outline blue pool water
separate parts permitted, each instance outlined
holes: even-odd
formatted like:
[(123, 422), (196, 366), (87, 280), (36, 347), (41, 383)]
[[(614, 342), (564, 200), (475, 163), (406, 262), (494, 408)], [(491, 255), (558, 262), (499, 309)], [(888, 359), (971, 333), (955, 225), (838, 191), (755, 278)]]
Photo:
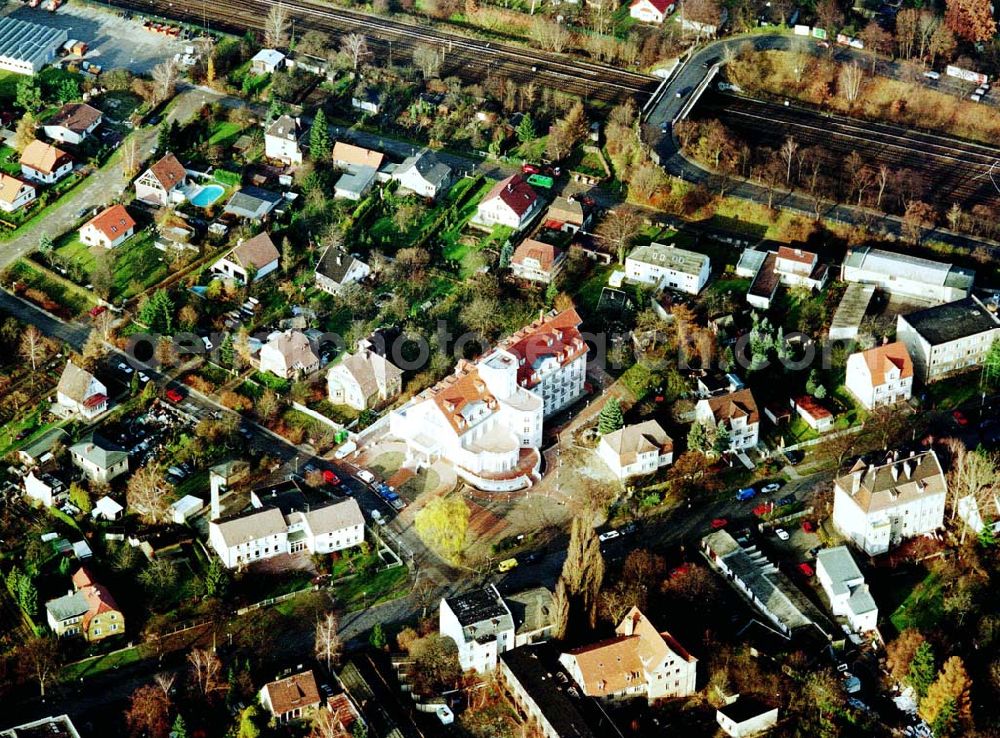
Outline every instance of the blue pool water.
[(224, 194), (224, 188), (218, 185), (211, 184), (202, 187), (190, 200), (193, 205), (204, 208), (211, 206), (215, 202)]

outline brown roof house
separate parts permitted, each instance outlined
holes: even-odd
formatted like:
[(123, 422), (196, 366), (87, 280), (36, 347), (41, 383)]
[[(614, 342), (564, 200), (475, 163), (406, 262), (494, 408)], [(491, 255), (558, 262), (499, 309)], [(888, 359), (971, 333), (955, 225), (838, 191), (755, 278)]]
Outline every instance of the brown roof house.
[(864, 408), (871, 410), (875, 407), (909, 400), (912, 394), (914, 367), (906, 345), (901, 340), (852, 354), (847, 360), (845, 386)]
[(518, 278), (547, 284), (551, 283), (563, 265), (565, 258), (565, 252), (556, 246), (531, 239), (526, 239), (516, 249), (511, 259), (511, 270), (513, 275)]
[(120, 245), (134, 234), (136, 223), (124, 206), (119, 203), (106, 209), (86, 223), (79, 231), (80, 239), (83, 243), (92, 246), (101, 246), (107, 249), (115, 248)]
[(43, 130), (48, 138), (58, 142), (76, 145), (80, 144), (102, 123), (102, 113), (95, 108), (85, 103), (66, 103), (53, 117), (43, 124)]
[(185, 168), (173, 153), (168, 152), (140, 176), (135, 183), (136, 198), (150, 204), (165, 207), (171, 203), (178, 203), (184, 200), (184, 189), (187, 183), (187, 174)]
[(545, 225), (550, 228), (574, 234), (584, 227), (589, 220), (580, 201), (559, 196), (554, 199), (545, 214)]
[(880, 555), (908, 538), (931, 533), (942, 527), (947, 493), (947, 481), (934, 450), (904, 455), (895, 452), (881, 465), (867, 465), (860, 459), (849, 472), (835, 480), (833, 516), (833, 524), (843, 536), (870, 556)]
[(377, 170), (381, 167), (384, 159), (383, 153), (361, 147), (341, 141), (336, 141), (332, 151), (332, 158), (334, 165), (338, 168), (346, 170), (359, 167), (368, 167)]
[(307, 718), (314, 714), (320, 707), (321, 699), (315, 677), (311, 669), (267, 684), (260, 690), (259, 697), (262, 706), (281, 723)]
[(71, 172), (73, 168), (73, 160), (71, 156), (51, 144), (38, 140), (34, 140), (24, 150), (20, 158), (21, 171), (24, 176), (32, 180), (49, 184), (57, 182)]
[(0, 173), (0, 212), (12, 213), (36, 199), (37, 191), (34, 186), (6, 173)]
[(300, 331), (288, 330), (272, 333), (265, 344), (261, 347), (259, 369), (263, 372), (269, 372), (285, 379), (290, 379), (300, 376), (310, 374), (319, 368), (320, 361), (312, 346), (308, 337)]
[(656, 420), (649, 420), (642, 423), (628, 426), (603, 436), (598, 447), (598, 454), (612, 470), (619, 479), (623, 481), (630, 477), (649, 474), (672, 463), (673, 457), (673, 449), (672, 440)]
[(810, 395), (804, 394), (790, 399), (790, 405), (810, 428), (819, 433), (826, 432), (833, 429), (835, 418), (830, 410)]
[(88, 569), (83, 567), (72, 576), (74, 591), (45, 603), (48, 625), (57, 636), (81, 635), (89, 642), (99, 641), (107, 637), (124, 633), (125, 620), (114, 599), (104, 586), (96, 582)]
[(749, 388), (738, 391), (719, 396), (699, 400), (695, 409), (696, 421), (714, 429), (722, 427), (728, 432), (730, 441), (729, 452), (738, 453), (755, 447), (758, 441), (760, 416), (756, 402)]
[(94, 375), (78, 366), (70, 360), (66, 365), (57, 387), (57, 411), (61, 414), (69, 414), (74, 413), (85, 419), (90, 420), (107, 410), (108, 404), (107, 388)]
[(270, 237), (265, 231), (256, 236), (241, 242), (212, 266), (212, 271), (226, 278), (237, 280), (245, 283), (258, 281), (274, 271), (278, 268), (280, 254)]
[(532, 220), (541, 207), (541, 201), (529, 183), (519, 174), (514, 174), (500, 181), (492, 188), (478, 205), (473, 222), (484, 226), (505, 225), (519, 231)]
[(644, 695), (650, 703), (658, 699), (690, 696), (696, 692), (697, 659), (692, 656), (666, 631), (658, 631), (638, 608), (632, 607), (616, 629), (616, 637), (564, 653), (560, 657), (560, 662), (577, 683), (585, 695), (610, 700), (624, 700)]
[(368, 348), (364, 348), (353, 354), (344, 354), (340, 362), (330, 368), (327, 374), (328, 395), (331, 403), (345, 405), (361, 411), (395, 398), (402, 390), (402, 381), (403, 371), (385, 357)]

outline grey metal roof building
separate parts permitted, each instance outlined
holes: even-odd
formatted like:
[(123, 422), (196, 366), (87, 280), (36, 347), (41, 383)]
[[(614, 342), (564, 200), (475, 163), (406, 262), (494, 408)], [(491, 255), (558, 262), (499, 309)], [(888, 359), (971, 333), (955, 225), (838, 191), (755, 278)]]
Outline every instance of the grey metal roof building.
[(0, 738), (80, 738), (79, 734), (68, 715), (64, 715), (49, 717), (16, 726), (0, 731)]
[(893, 295), (935, 302), (945, 302), (962, 299), (970, 294), (976, 272), (950, 264), (868, 247), (850, 249), (843, 263), (842, 274), (844, 281), (876, 285)]
[(20, 74), (33, 75), (54, 59), (57, 51), (69, 38), (66, 30), (19, 20), (8, 17), (0, 19), (0, 68)]

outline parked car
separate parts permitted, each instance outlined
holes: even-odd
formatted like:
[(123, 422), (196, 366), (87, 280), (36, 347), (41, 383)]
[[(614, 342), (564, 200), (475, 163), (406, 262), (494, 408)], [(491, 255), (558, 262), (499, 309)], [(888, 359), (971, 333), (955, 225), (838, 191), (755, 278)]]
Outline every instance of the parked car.
[(756, 490), (752, 487), (749, 487), (738, 490), (736, 497), (736, 501), (745, 501), (753, 498), (757, 494)]
[(776, 504), (780, 506), (785, 506), (793, 504), (795, 501), (795, 497), (792, 495), (787, 495), (777, 500)]
[(952, 414), (955, 421), (958, 425), (963, 427), (969, 425), (969, 420), (967, 416), (960, 410), (955, 410)]
[(940, 73), (930, 70), (924, 72), (923, 75), (924, 77), (935, 81), (940, 79)]
[(332, 486), (338, 486), (341, 482), (338, 476), (328, 469), (324, 469), (322, 472), (323, 478), (326, 483)]
[(815, 572), (813, 568), (809, 563), (803, 562), (798, 565), (798, 570), (805, 576), (810, 578), (814, 576)]
[(600, 534), (598, 537), (600, 542), (603, 542), (617, 538), (621, 535), (617, 530), (613, 529)]
[(723, 528), (727, 525), (729, 521), (725, 518), (716, 518), (711, 521), (711, 529), (717, 530)]
[(802, 524), (802, 530), (807, 533), (815, 533), (815, 526), (811, 521), (805, 520)]
[(123, 361), (117, 363), (117, 368), (128, 376), (132, 375), (134, 371), (133, 368)]
[(528, 163), (524, 163), (521, 168), (522, 174), (537, 174), (541, 173), (541, 167), (533, 164)]
[(769, 503), (764, 502), (758, 505), (753, 508), (752, 513), (757, 517), (762, 517), (768, 514), (773, 510), (773, 506)]
[(782, 541), (788, 541), (790, 537), (789, 533), (785, 529), (781, 528), (777, 528), (775, 531), (775, 535)]
[(519, 562), (516, 558), (512, 557), (501, 561), (498, 565), (498, 572), (505, 573), (517, 567)]
[(166, 399), (175, 404), (180, 403), (183, 399), (183, 395), (175, 389), (168, 389), (165, 393)]
[(671, 570), (670, 575), (671, 578), (684, 575), (690, 570), (690, 564), (684, 563)]
[(386, 521), (379, 510), (375, 509), (370, 511), (370, 516), (373, 521), (379, 525), (384, 526), (386, 523)]
[(97, 305), (91, 309), (88, 313), (90, 317), (95, 318), (107, 311), (106, 307), (102, 305)]
[(803, 451), (797, 450), (790, 450), (785, 452), (785, 457), (789, 464), (794, 465), (800, 464), (804, 460), (805, 454)]
[(767, 494), (777, 491), (781, 488), (782, 484), (779, 482), (774, 482), (766, 484), (762, 487), (761, 492)]
[(363, 482), (370, 485), (375, 483), (376, 479), (374, 475), (370, 471), (363, 469), (357, 470), (356, 477)]

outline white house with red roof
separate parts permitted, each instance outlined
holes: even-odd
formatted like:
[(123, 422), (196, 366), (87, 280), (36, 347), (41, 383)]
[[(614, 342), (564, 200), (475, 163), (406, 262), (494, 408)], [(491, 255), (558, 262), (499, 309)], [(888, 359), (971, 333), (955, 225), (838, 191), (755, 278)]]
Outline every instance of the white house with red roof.
[(461, 361), (452, 375), (421, 393), (390, 415), (390, 433), (407, 444), (407, 462), (420, 468), (444, 459), (454, 465), (457, 474), (474, 486), (493, 491), (522, 489), (530, 485), (538, 472), (544, 419), (578, 399), (584, 392), (587, 346), (579, 331), (580, 318), (574, 309), (544, 316), (508, 338), (475, 362)]
[(864, 408), (871, 410), (876, 407), (909, 400), (912, 395), (913, 363), (905, 344), (901, 340), (852, 354), (847, 360), (845, 386)]
[(36, 188), (32, 185), (17, 178), (4, 173), (0, 173), (0, 210), (9, 213), (15, 212), (35, 199), (37, 194)]
[(515, 174), (498, 182), (489, 192), (478, 205), (474, 222), (485, 226), (504, 225), (519, 230), (526, 226), (541, 209), (542, 203), (534, 190), (521, 174)]
[(526, 239), (517, 248), (512, 257), (510, 266), (514, 277), (545, 284), (550, 284), (564, 264), (565, 257), (564, 250), (556, 246), (531, 239)]
[(136, 223), (124, 206), (119, 203), (106, 209), (85, 224), (79, 231), (80, 239), (84, 244), (91, 246), (102, 246), (107, 249), (115, 248), (120, 245), (134, 234)]
[(631, 17), (641, 22), (660, 24), (665, 20), (666, 16), (674, 12), (676, 6), (674, 0), (634, 0), (630, 6), (630, 13)]
[(136, 198), (150, 204), (165, 207), (172, 203), (178, 203), (184, 200), (183, 190), (187, 183), (187, 173), (185, 168), (173, 153), (168, 152), (135, 180)]

